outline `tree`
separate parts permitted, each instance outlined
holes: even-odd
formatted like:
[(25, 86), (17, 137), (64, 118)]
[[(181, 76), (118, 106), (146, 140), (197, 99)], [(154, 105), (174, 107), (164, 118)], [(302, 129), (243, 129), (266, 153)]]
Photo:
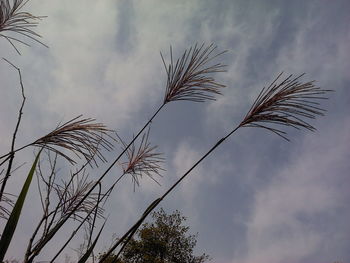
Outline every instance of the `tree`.
[[(184, 225), (186, 217), (182, 216), (178, 210), (168, 215), (162, 208), (157, 212), (152, 213), (153, 223), (144, 223), (136, 234), (136, 238), (132, 238), (125, 247), (120, 257), (119, 263), (169, 263), (201, 263), (208, 260), (209, 256), (205, 254), (199, 256), (195, 256), (193, 250), (196, 245), (197, 241), (196, 239), (197, 235), (188, 235), (189, 227)], [(115, 255), (111, 255), (105, 262), (112, 262)], [(102, 258), (103, 254), (99, 257)]]

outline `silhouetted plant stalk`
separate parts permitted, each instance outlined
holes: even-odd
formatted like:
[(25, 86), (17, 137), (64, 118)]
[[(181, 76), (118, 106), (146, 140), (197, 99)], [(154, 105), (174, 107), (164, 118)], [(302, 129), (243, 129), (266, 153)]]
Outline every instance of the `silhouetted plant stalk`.
[[(15, 128), (12, 138), (11, 145), (11, 149), (5, 161), (9, 160), (8, 161), (8, 164), (6, 172), (4, 176), (1, 181), (0, 198), (0, 207), (2, 207), (1, 202), (3, 199), (3, 197), (7, 181), (11, 175), (11, 172), (14, 158), (15, 154), (15, 150), (14, 150), (16, 138), (21, 120), (23, 113), (23, 109), (26, 99), (24, 92), (24, 88), (20, 69), (13, 64), (9, 61), (3, 58), (6, 62), (16, 69), (18, 73), (20, 86), (21, 88), (22, 102), (19, 111)], [(9, 203), (7, 202), (6, 202), (7, 198), (6, 198), (4, 203)]]
[[(60, 183), (56, 183), (57, 173), (57, 154), (56, 152), (54, 158), (51, 158), (50, 150), (47, 152), (50, 174), (46, 180), (41, 163), (38, 164), (37, 174), (39, 191), (43, 212), (42, 216), (28, 243), (27, 250), (25, 256), (25, 262), (34, 251), (33, 244), (34, 244), (46, 238), (50, 230), (55, 228), (59, 224), (61, 219), (66, 216), (86, 192), (92, 184), (92, 181), (88, 181), (88, 176), (83, 169), (78, 169), (79, 173), (71, 174), (70, 178), (68, 182), (63, 181)], [(98, 205), (96, 208), (95, 204), (99, 204), (101, 193), (91, 193), (88, 198), (75, 210), (72, 219), (86, 223), (89, 225), (95, 225), (96, 218), (103, 218), (103, 208)], [(57, 205), (52, 204), (52, 200), (57, 200)], [(39, 232), (39, 229), (41, 234), (39, 238), (35, 238)], [(42, 190), (41, 184), (44, 186), (45, 190)], [(94, 215), (90, 214), (95, 211)], [(50, 207), (54, 205), (53, 209)]]
[[(134, 180), (138, 180), (140, 173), (153, 172), (158, 170), (157, 164), (159, 156), (155, 155), (148, 156), (149, 150), (145, 151), (144, 148), (139, 148), (138, 152), (129, 149), (150, 124), (167, 103), (178, 100), (185, 100), (195, 102), (203, 102), (207, 100), (215, 100), (214, 94), (221, 94), (220, 89), (226, 86), (216, 83), (212, 77), (207, 77), (209, 73), (224, 72), (225, 65), (215, 64), (211, 66), (206, 65), (225, 52), (215, 53), (216, 47), (212, 45), (205, 47), (204, 44), (200, 46), (196, 45), (185, 52), (183, 56), (174, 63), (171, 49), (171, 60), (168, 67), (165, 66), (169, 82), (168, 80), (164, 101), (155, 112), (152, 116), (133, 138), (129, 144), (123, 142), (124, 148), (122, 151), (98, 179), (76, 206), (78, 208), (117, 163), (124, 154), (135, 157), (140, 160), (139, 153), (153, 161), (146, 166), (140, 162), (135, 162), (135, 159), (130, 159), (133, 163), (129, 168), (125, 166), (125, 171), (121, 177), (127, 174), (132, 174)], [(35, 257), (66, 221), (72, 216), (74, 209), (72, 209), (56, 228), (52, 229), (48, 234), (48, 238), (38, 243), (34, 249), (37, 253), (28, 259), (28, 262), (32, 262)], [(162, 56), (163, 61), (165, 65), (164, 57)], [(134, 181), (137, 185), (138, 181)], [(176, 66), (181, 64), (181, 67)], [(131, 169), (133, 166), (134, 170)]]
[[(90, 229), (88, 233), (89, 237), (88, 241), (87, 246), (89, 246), (91, 241), (92, 235), (96, 224), (97, 218), (102, 216), (99, 216), (100, 210), (101, 210), (100, 203), (102, 200), (107, 194), (102, 194), (101, 184), (99, 184), (99, 187), (97, 197), (98, 197), (96, 202), (94, 203), (94, 207), (91, 208), (80, 222), (76, 229), (72, 232), (70, 236), (62, 246), (57, 252), (50, 262), (54, 262), (54, 261), (63, 251), (73, 238), (78, 232), (82, 226), (86, 226), (86, 222), (87, 224), (87, 228), (89, 228)], [(91, 223), (91, 218), (93, 218), (92, 222)]]
[[(80, 229), (87, 221), (89, 230), (87, 234), (88, 236), (88, 242), (86, 246), (87, 248), (91, 245), (91, 240), (96, 223), (96, 219), (100, 216), (98, 216), (98, 212), (100, 208), (100, 203), (102, 200), (107, 194), (102, 195), (101, 183), (99, 186), (98, 193), (98, 197), (97, 201), (94, 206), (85, 216), (85, 217), (71, 234), (70, 236), (56, 254), (51, 260), (50, 262), (52, 263), (63, 251)], [(94, 213), (93, 218), (93, 220), (90, 224), (89, 220), (91, 217), (92, 213)]]
[[(6, 39), (16, 51), (19, 55), (20, 53), (15, 43), (20, 43), (30, 47), (26, 40), (29, 39), (41, 44), (46, 47), (46, 45), (39, 40), (41, 36), (33, 30), (37, 26), (39, 22), (45, 16), (35, 16), (28, 12), (21, 11), (26, 4), (27, 4), (29, 0), (13, 0), (11, 5), (9, 0), (0, 0), (0, 36)], [(15, 35), (18, 35), (20, 37), (24, 37), (25, 40), (22, 40)], [(11, 36), (12, 32), (15, 36)], [(6, 34), (10, 32), (10, 35)]]
[[(104, 262), (113, 252), (118, 246), (123, 245), (114, 258), (113, 262), (117, 262), (118, 257), (139, 227), (150, 213), (154, 210), (165, 197), (174, 190), (176, 186), (182, 182), (190, 173), (198, 165), (237, 130), (242, 127), (256, 127), (263, 128), (276, 134), (284, 139), (289, 140), (286, 136), (287, 132), (282, 130), (283, 126), (291, 127), (297, 129), (304, 128), (314, 132), (316, 128), (301, 118), (308, 119), (313, 119), (318, 115), (323, 115), (325, 110), (319, 107), (319, 100), (327, 99), (326, 94), (331, 91), (314, 86), (314, 81), (303, 83), (298, 81), (304, 74), (295, 78), (291, 75), (279, 82), (278, 81), (282, 74), (282, 72), (267, 88), (263, 88), (259, 95), (241, 123), (233, 129), (225, 136), (219, 140), (190, 168), (160, 197), (151, 203), (136, 223), (108, 250), (100, 260), (100, 263)], [(274, 128), (275, 124), (281, 126), (281, 128)]]

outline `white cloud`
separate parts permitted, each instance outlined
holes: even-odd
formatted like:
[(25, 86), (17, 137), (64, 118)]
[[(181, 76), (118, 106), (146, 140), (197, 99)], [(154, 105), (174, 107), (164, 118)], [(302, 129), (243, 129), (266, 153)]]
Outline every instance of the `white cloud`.
[[(258, 190), (255, 196), (255, 201), (250, 219), (247, 223), (247, 250), (244, 258), (245, 262), (275, 263), (280, 262), (299, 262), (317, 252), (323, 247), (340, 242), (338, 234), (330, 236), (327, 230), (314, 223), (319, 218), (326, 218), (330, 216), (340, 207), (346, 204), (343, 193), (339, 189), (338, 185), (343, 175), (339, 174), (340, 170), (346, 173), (349, 167), (339, 166), (340, 162), (344, 164), (349, 156), (348, 148), (343, 143), (350, 140), (349, 132), (350, 124), (349, 120), (343, 124), (339, 124), (337, 133), (329, 134), (329, 139), (325, 136), (316, 138), (314, 134), (306, 137), (304, 144), (291, 164), (281, 169), (279, 173), (268, 186)], [(328, 255), (334, 258), (338, 255)], [(338, 169), (338, 174), (333, 173)]]
[[(131, 2), (122, 2), (106, 1), (98, 2), (90, 0), (86, 1), (73, 1), (45, 2), (33, 1), (28, 5), (35, 14), (47, 15), (37, 30), (44, 36), (43, 41), (51, 47), (44, 52), (40, 53), (35, 52), (26, 54), (26, 66), (23, 70), (31, 73), (31, 84), (36, 86), (32, 89), (39, 94), (40, 99), (33, 98), (37, 107), (41, 110), (60, 118), (70, 118), (82, 113), (87, 116), (102, 118), (108, 123), (113, 123), (114, 127), (121, 127), (130, 120), (131, 114), (138, 112), (146, 103), (156, 104), (161, 102), (163, 95), (163, 88), (166, 78), (159, 52), (161, 51), (167, 55), (169, 46), (173, 45), (176, 55), (184, 48), (194, 43), (185, 41), (186, 35), (190, 34), (191, 25), (189, 21), (198, 3), (197, 1), (181, 1), (164, 3), (163, 1)], [(129, 8), (121, 8), (126, 4)], [(132, 44), (128, 50), (128, 43)]]

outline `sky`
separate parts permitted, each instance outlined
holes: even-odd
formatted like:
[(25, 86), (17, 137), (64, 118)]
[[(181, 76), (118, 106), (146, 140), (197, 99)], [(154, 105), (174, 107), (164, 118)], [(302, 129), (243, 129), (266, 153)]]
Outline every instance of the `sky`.
[[(140, 129), (162, 102), (166, 83), (166, 75), (159, 52), (169, 59), (169, 46), (173, 47), (174, 58), (196, 43), (215, 44), (218, 51), (228, 50), (217, 61), (227, 65), (227, 72), (215, 74), (215, 79), (227, 86), (216, 101), (203, 103), (183, 102), (170, 102), (151, 124), (150, 140), (165, 156), (164, 170), (158, 184), (144, 177), (134, 191), (131, 179), (126, 177), (112, 195), (106, 207), (108, 218), (102, 241), (97, 245), (101, 249), (108, 247), (113, 233), (120, 237), (138, 218), (151, 201), (157, 198), (221, 138), (241, 122), (260, 90), (271, 82), (280, 72), (297, 75), (304, 73), (303, 81), (316, 80), (316, 86), (336, 91), (321, 105), (328, 110), (326, 115), (310, 122), (317, 128), (316, 132), (288, 130), (290, 143), (265, 130), (249, 128), (240, 129), (193, 171), (160, 205), (169, 213), (177, 209), (186, 217), (191, 233), (198, 233), (197, 253), (210, 254), (213, 263), (303, 263), (350, 262), (350, 177), (349, 170), (350, 146), (350, 49), (350, 4), (348, 0), (318, 1), (182, 0), (175, 1), (159, 0), (120, 0), (116, 1), (70, 0), (52, 1), (30, 0), (25, 9), (36, 15), (45, 15), (37, 29), (48, 48), (30, 41), (31, 47), (19, 46), (22, 56), (18, 55), (4, 39), (0, 37), (0, 56), (9, 60), (21, 69), (27, 99), (17, 141), (19, 147), (47, 133), (59, 123), (82, 114), (105, 124), (127, 140)], [(0, 153), (8, 151), (21, 99), (17, 72), (2, 60), (0, 64), (1, 91), (0, 102)], [(39, 198), (33, 189), (24, 208), (25, 217), (21, 218), (14, 243), (10, 247), (9, 258), (21, 257), (40, 209)], [(9, 189), (14, 192), (18, 191), (33, 158), (33, 148), (18, 154), (17, 165), (26, 162), (9, 181)], [(36, 260), (49, 260), (58, 244), (62, 243), (68, 232), (62, 231)], [(120, 171), (117, 166), (106, 180), (106, 184), (110, 184)], [(74, 259), (76, 254), (72, 249), (80, 243), (76, 239), (66, 253)], [(105, 155), (109, 161), (119, 152), (118, 145), (116, 151)], [(102, 165), (91, 174), (99, 175), (106, 166)]]

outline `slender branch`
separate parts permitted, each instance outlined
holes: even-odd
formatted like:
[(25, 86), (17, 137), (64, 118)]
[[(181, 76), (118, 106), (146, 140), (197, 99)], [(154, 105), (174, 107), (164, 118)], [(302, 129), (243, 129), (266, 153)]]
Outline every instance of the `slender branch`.
[(95, 226), (98, 213), (98, 208), (100, 203), (102, 199), (101, 198), (102, 192), (101, 194), (102, 188), (100, 183), (99, 185), (98, 194), (97, 203), (96, 201), (96, 206), (92, 209), (90, 210), (95, 210), (95, 211), (92, 224), (91, 225), (91, 230), (89, 234), (88, 246), (87, 244), (88, 248), (89, 247), (91, 243), (91, 239), (93, 234), (93, 231)]
[[(92, 225), (93, 225), (94, 227), (97, 213), (97, 208), (102, 200), (103, 196), (102, 197), (98, 199), (98, 201), (93, 209), (91, 209), (87, 215), (85, 217), (80, 223), (75, 230), (74, 229), (70, 236), (59, 250), (56, 254), (51, 260), (50, 263), (53, 263), (54, 261), (62, 252), (67, 246), (73, 238), (78, 232), (79, 230), (84, 224), (88, 219), (93, 212), (94, 210), (95, 212), (94, 221)], [(99, 195), (101, 195), (101, 185), (99, 185)], [(89, 242), (90, 244), (90, 241)]]
[[(31, 236), (28, 243), (27, 248), (25, 255), (25, 262), (30, 254), (32, 249), (35, 238), (43, 224), (42, 236), (47, 232), (48, 222), (50, 216), (54, 217), (54, 212), (49, 212), (50, 202), (50, 197), (52, 190), (53, 185), (55, 181), (56, 177), (57, 154), (55, 154), (54, 160), (51, 159), (50, 152), (47, 152), (50, 167), (50, 171), (51, 171), (47, 182), (43, 175), (41, 164), (41, 161), (38, 162), (37, 173), (36, 172), (40, 198), (42, 206), (43, 212), (42, 216)], [(40, 185), (39, 178), (43, 181), (46, 187), (46, 194), (44, 199), (41, 189)]]
[(21, 120), (23, 113), (23, 109), (26, 99), (24, 92), (24, 88), (22, 80), (22, 75), (20, 69), (13, 64), (9, 61), (7, 59), (3, 58), (4, 60), (18, 71), (20, 85), (21, 87), (22, 102), (20, 107), (18, 116), (17, 121), (13, 135), (11, 145), (11, 149), (9, 157), (9, 161), (8, 163), (7, 170), (3, 179), (0, 191), (0, 202), (1, 202), (7, 181), (11, 175), (11, 171), (14, 158), (15, 154), (14, 152), (15, 142), (17, 134)]

